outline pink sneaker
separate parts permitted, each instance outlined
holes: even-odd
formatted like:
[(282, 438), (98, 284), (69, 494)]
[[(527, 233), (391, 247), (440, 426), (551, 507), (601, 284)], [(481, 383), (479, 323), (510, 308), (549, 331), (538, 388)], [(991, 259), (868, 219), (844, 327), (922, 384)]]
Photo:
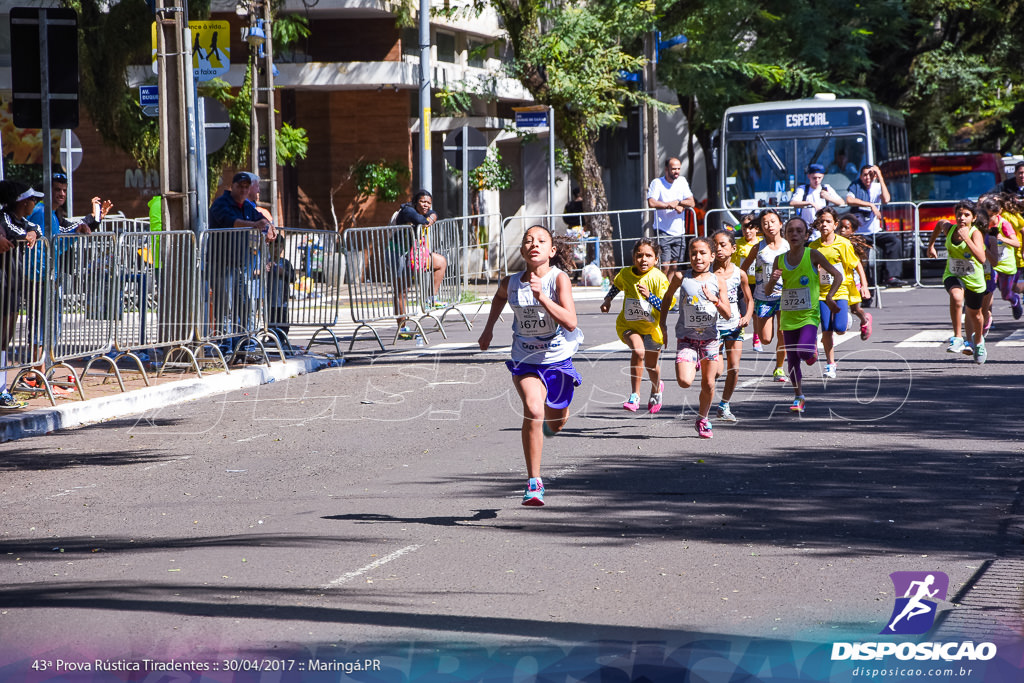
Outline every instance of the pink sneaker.
[(639, 403), (640, 399), (638, 394), (634, 393), (631, 393), (628, 398), (626, 402), (623, 403), (623, 408), (629, 411), (634, 412), (638, 410), (640, 404)]
[(709, 420), (705, 418), (698, 417), (695, 422), (695, 428), (700, 438), (705, 439), (709, 439), (713, 438), (712, 426)]
[(757, 352), (763, 352), (763, 346), (761, 341), (758, 335), (754, 332), (753, 339), (753, 349)]
[(660, 382), (659, 385), (658, 391), (652, 393), (649, 399), (648, 406), (649, 413), (654, 414), (658, 413), (662, 406), (664, 386), (664, 382)]
[(872, 333), (872, 323), (873, 319), (870, 313), (865, 312), (865, 316), (866, 320), (861, 326), (860, 331), (860, 335), (861, 339), (865, 341), (869, 339)]

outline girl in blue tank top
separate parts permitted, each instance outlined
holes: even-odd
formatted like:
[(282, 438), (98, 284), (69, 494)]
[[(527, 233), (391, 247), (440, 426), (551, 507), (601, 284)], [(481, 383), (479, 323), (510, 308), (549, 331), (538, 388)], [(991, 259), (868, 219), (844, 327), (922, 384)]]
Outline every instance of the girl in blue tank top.
[(521, 503), (527, 506), (544, 506), (544, 487), (540, 474), (540, 467), (544, 435), (556, 435), (566, 424), (575, 387), (581, 385), (581, 377), (572, 364), (572, 356), (583, 340), (583, 334), (577, 327), (577, 319), (569, 277), (557, 265), (569, 271), (572, 267), (572, 249), (543, 226), (538, 225), (528, 228), (519, 251), (526, 264), (526, 270), (504, 277), (493, 299), (488, 319), (478, 342), (481, 350), (488, 350), (492, 339), (494, 326), (506, 304), (510, 305), (514, 314), (511, 359), (506, 364), (513, 376), (513, 381), (523, 405), (522, 440), (529, 480)]

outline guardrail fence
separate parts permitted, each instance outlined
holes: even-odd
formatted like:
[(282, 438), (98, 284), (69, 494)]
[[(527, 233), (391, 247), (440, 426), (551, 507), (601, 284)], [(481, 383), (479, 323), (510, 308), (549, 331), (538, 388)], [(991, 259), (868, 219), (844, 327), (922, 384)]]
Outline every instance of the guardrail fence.
[[(395, 225), (349, 228), (343, 232), (287, 229), (271, 244), (256, 229), (209, 230), (200, 238), (183, 231), (151, 232), (147, 219), (107, 218), (100, 233), (59, 235), (51, 240), (41, 239), (31, 248), (23, 243), (0, 255), (0, 368), (18, 391), (45, 394), (53, 404), (56, 394), (73, 390), (84, 400), (83, 378), (98, 364), (105, 365), (104, 380), (113, 377), (124, 391), (121, 361), (129, 362), (149, 385), (147, 370), (187, 367), (200, 374), (206, 363), (257, 362), (270, 365), (269, 350), (281, 358), (324, 342), (342, 355), (336, 331), (346, 305), (354, 324), (348, 351), (365, 332), (384, 350), (380, 329), (395, 326), (394, 340), (419, 335), (425, 344), (434, 330), (446, 338), (446, 316), (457, 315), (469, 330), (472, 325), (459, 304), (490, 302), (502, 276), (521, 267), (519, 245), (526, 228), (539, 223), (568, 238), (576, 261), (571, 276), (580, 282), (590, 264), (597, 266), (597, 282), (615, 271), (600, 265), (603, 257), (619, 267), (630, 263), (633, 242), (651, 232), (653, 209), (604, 212), (503, 217), (495, 213), (440, 220), (427, 229)], [(940, 286), (944, 246), (936, 241), (937, 259), (927, 257), (932, 227), (952, 205), (938, 202), (897, 202), (882, 207), (887, 230), (876, 235), (867, 265), (878, 304), (887, 271), (918, 286)], [(734, 227), (741, 212), (709, 209), (701, 220), (689, 209), (685, 241), (723, 226)], [(785, 221), (797, 209), (773, 207)], [(598, 236), (599, 226), (609, 226), (612, 238)], [(72, 361), (85, 364), (77, 377)]]

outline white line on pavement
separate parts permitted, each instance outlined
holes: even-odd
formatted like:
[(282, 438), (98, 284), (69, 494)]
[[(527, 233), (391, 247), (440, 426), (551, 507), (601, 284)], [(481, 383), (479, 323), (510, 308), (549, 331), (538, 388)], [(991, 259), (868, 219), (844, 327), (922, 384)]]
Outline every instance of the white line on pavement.
[(417, 544), (408, 546), (383, 557), (361, 568), (343, 575), (325, 585), (325, 588), (335, 587), (351, 580), (382, 565), (397, 559), (403, 555), (415, 551), (422, 546)]
[(996, 343), (996, 347), (1024, 347), (1024, 330), (1016, 330), (1005, 338)]
[(236, 442), (238, 443), (251, 441), (260, 438), (267, 436), (269, 434), (263, 433), (265, 434), (260, 434), (256, 435), (246, 438), (242, 439), (238, 439)]
[(938, 330), (928, 330), (919, 332), (896, 344), (896, 348), (933, 348), (936, 344), (948, 341), (952, 335), (952, 331)]

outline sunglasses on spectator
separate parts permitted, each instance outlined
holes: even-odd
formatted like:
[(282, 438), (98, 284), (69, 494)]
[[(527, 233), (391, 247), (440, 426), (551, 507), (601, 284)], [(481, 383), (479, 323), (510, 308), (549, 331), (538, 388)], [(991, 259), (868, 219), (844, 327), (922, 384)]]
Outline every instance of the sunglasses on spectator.
[(68, 178), (66, 174), (61, 172), (57, 172), (52, 175), (52, 180), (60, 182), (67, 182)]

